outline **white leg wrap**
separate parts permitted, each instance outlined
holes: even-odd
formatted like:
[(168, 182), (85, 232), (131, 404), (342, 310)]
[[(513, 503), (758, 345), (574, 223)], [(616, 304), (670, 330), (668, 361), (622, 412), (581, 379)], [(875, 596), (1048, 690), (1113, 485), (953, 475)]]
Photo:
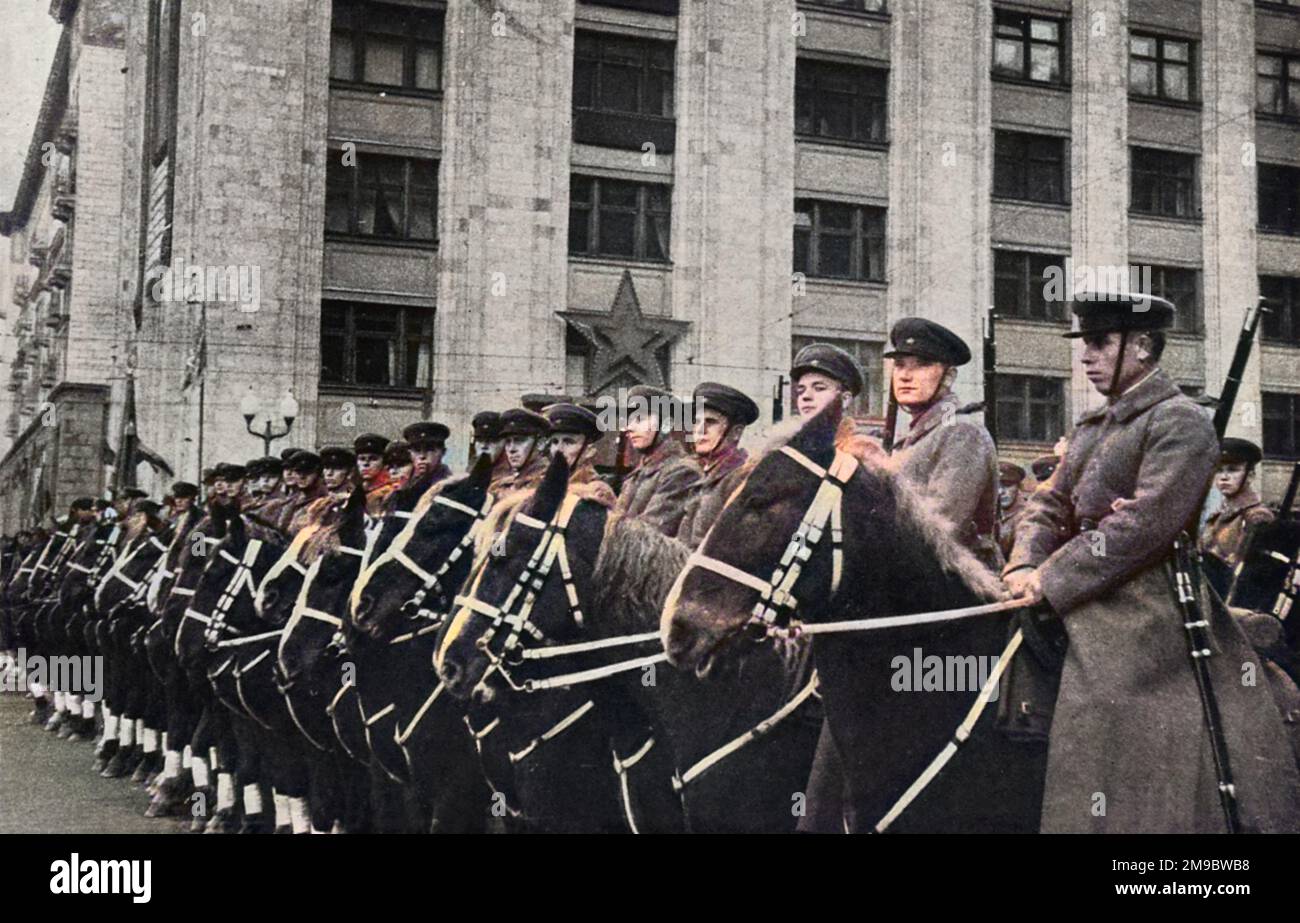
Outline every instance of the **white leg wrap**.
[(193, 761), (192, 748), (187, 744), (182, 751), (181, 764), (183, 769), (191, 769)]
[(136, 727), (135, 722), (128, 718), (121, 721), (120, 725), (119, 740), (120, 747), (129, 747), (133, 745), (135, 741), (135, 731)]
[(143, 753), (150, 754), (157, 752), (159, 748), (159, 733), (154, 729), (147, 727), (143, 729), (141, 737), (143, 746)]
[(66, 697), (67, 709), (75, 716), (80, 716), (81, 712), (82, 701), (81, 696), (69, 694)]
[(110, 713), (105, 709), (104, 729), (103, 740), (106, 741), (112, 740), (117, 738), (119, 734), (119, 720), (117, 716)]
[(163, 778), (174, 778), (179, 776), (181, 769), (181, 754), (173, 750), (167, 750), (164, 754), (164, 759)]
[(55, 709), (59, 712), (65, 712), (67, 709), (67, 697), (62, 691), (55, 691), (54, 696)]
[(233, 778), (231, 774), (227, 773), (218, 773), (217, 786), (217, 810), (228, 809), (234, 806), (234, 793)]
[(257, 784), (249, 784), (244, 786), (243, 791), (243, 805), (245, 814), (260, 814), (263, 809), (262, 797), (260, 789)]
[(29, 690), (34, 698), (40, 698), (44, 697), (47, 691), (45, 687), (40, 683), (35, 681), (29, 682)]
[(134, 724), (135, 724), (134, 739), (143, 743), (145, 731), (145, 724), (143, 718), (136, 718)]
[(209, 767), (204, 759), (193, 756), (191, 766), (195, 787), (204, 788), (210, 785), (210, 781)]
[(93, 720), (95, 713), (95, 703), (86, 701), (82, 701), (82, 718), (88, 720)]
[(275, 816), (275, 826), (278, 828), (290, 825), (290, 812), (289, 797), (273, 790), (273, 796)]
[(211, 767), (215, 768), (219, 768), (220, 764), (217, 748), (215, 747), (210, 747), (208, 754), (208, 762)]
[(306, 834), (312, 832), (307, 802), (305, 798), (296, 797), (289, 799), (290, 818), (294, 834)]

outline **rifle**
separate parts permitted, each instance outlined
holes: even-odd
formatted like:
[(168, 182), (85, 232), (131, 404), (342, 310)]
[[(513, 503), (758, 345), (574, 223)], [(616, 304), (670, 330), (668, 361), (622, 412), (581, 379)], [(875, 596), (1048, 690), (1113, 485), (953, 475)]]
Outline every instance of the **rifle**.
[(1226, 431), (1241, 384), (1243, 376), (1263, 313), (1269, 311), (1263, 304), (1269, 300), (1261, 296), (1256, 304), (1247, 310), (1234, 354), (1229, 367), (1224, 385), (1219, 398), (1213, 421), (1216, 434), (1221, 440)]
[(1296, 462), (1292, 471), (1288, 486), (1279, 509), (1279, 519), (1288, 519), (1291, 515), (1300, 482), (1300, 462)]
[(786, 380), (784, 375), (779, 375), (775, 388), (773, 396), (772, 421), (774, 424), (782, 421), (784, 414), (783, 399)]
[(894, 447), (899, 405), (892, 386), (892, 372), (887, 383), (889, 394), (884, 431), (882, 438), (883, 447), (886, 453), (892, 453)]
[[(1218, 795), (1224, 815), (1227, 832), (1236, 833), (1240, 829), (1233, 774), (1219, 707), (1206, 660), (1212, 651), (1208, 629), (1209, 622), (1203, 615), (1200, 604), (1201, 573), (1194, 535), (1199, 524), (1203, 498), (1191, 523), (1183, 530), (1175, 541), (1171, 567), (1174, 594), (1179, 606), (1189, 647), (1191, 666), (1198, 691), (1203, 718), (1216, 770)], [(1259, 303), (1247, 312), (1214, 417), (1213, 425), (1217, 438), (1221, 440), (1230, 420), (1263, 308)]]
[(620, 430), (618, 438), (612, 481), (611, 485), (616, 495), (620, 492), (625, 478), (631, 467), (625, 462), (627, 447), (627, 431)]
[(985, 427), (995, 442), (997, 441), (996, 359), (995, 306), (990, 304), (985, 320), (983, 340), (983, 382), (984, 400), (983, 405)]

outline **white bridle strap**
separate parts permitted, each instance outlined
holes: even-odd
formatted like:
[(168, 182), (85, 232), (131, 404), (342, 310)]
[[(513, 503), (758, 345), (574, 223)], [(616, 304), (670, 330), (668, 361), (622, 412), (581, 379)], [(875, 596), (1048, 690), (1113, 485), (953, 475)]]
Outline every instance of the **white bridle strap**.
[(730, 564), (708, 556), (697, 551), (691, 555), (686, 564), (686, 569), (700, 568), (713, 572), (757, 591), (762, 595), (764, 599), (768, 598), (773, 588), (770, 580), (765, 581), (746, 572)]
[(434, 497), (432, 502), (461, 512), (472, 517), (477, 517), (481, 514), (479, 510), (440, 494)]
[(393, 548), (389, 553), (392, 559), (397, 561), (424, 583), (427, 587), (431, 587), (438, 582), (438, 577), (426, 569), (413, 559), (401, 548)]
[(295, 606), (294, 614), (303, 616), (329, 624), (339, 630), (343, 627), (343, 620), (337, 616), (320, 609), (304, 605)]

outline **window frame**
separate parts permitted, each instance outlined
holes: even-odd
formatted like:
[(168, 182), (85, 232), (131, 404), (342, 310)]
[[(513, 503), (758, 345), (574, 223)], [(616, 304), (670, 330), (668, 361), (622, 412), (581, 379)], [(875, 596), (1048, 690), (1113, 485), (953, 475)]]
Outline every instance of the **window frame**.
[[(1263, 391), (1261, 395), (1262, 401), (1262, 445), (1264, 457), (1270, 460), (1295, 461), (1300, 459), (1300, 394), (1292, 392)], [(1276, 425), (1280, 420), (1285, 429), (1280, 447), (1277, 440), (1278, 433), (1269, 424)], [(1279, 413), (1275, 406), (1280, 401), (1287, 403), (1287, 409)]]
[[(995, 248), (993, 273), (994, 279), (994, 302), (996, 306), (996, 315), (999, 320), (1025, 321), (1065, 326), (1069, 322), (1065, 301), (1050, 301), (1040, 296), (1046, 281), (1042, 277), (1042, 269), (1052, 265), (1059, 266), (1063, 274), (1069, 254), (1047, 253), (1000, 248)], [(1011, 278), (1013, 274), (998, 266), (1000, 260), (1005, 261), (1013, 258), (1017, 261), (1014, 278), (1018, 288), (1017, 301), (1014, 305), (1004, 304), (998, 297), (998, 281)], [(1043, 306), (1042, 316), (1038, 316), (1032, 309), (1039, 305)], [(1039, 297), (1034, 296), (1034, 282), (1038, 283)]]
[[(323, 389), (362, 389), (409, 393), (427, 390), (432, 384), (434, 354), (433, 339), (435, 308), (423, 306), (369, 302), (326, 296), (321, 301), (319, 386)], [(397, 334), (384, 340), (396, 344), (394, 382), (384, 383), (358, 382), (357, 377), (357, 310), (376, 310), (395, 312), (397, 325)], [(343, 380), (325, 378), (325, 339), (330, 336), (342, 336)], [(403, 384), (410, 371), (412, 377), (418, 377), (418, 362), (415, 370), (408, 369), (408, 350), (413, 343), (428, 349), (428, 379), (414, 384)], [(340, 307), (344, 313), (343, 327), (328, 326), (326, 322), (327, 308)]]
[[(627, 179), (574, 172), (570, 178), (569, 222), (570, 228), (567, 244), (567, 256), (593, 259), (647, 262), (662, 265), (671, 264), (672, 222), (672, 188), (670, 184)], [(604, 213), (634, 214), (632, 255), (602, 251), (600, 247), (602, 219)], [(610, 182), (634, 186), (636, 190), (636, 206), (629, 206), (604, 204), (601, 190), (607, 190)], [(647, 248), (652, 238), (651, 220), (657, 216), (666, 216), (668, 233), (662, 257), (647, 255)], [(585, 213), (587, 250), (574, 251), (572, 229), (575, 219), (575, 212)], [(591, 202), (576, 201), (572, 194), (574, 179), (591, 182)], [(664, 189), (666, 209), (651, 207), (651, 186)]]
[[(1300, 236), (1300, 166), (1285, 164), (1257, 163), (1257, 227), (1260, 232), (1292, 236)], [(1290, 192), (1292, 198), (1289, 206), (1290, 218), (1285, 224), (1265, 224), (1264, 203), (1284, 201), (1286, 192)], [(1281, 171), (1276, 180), (1266, 182), (1266, 178), (1272, 175), (1272, 171)], [(1277, 196), (1271, 195), (1273, 190), (1280, 190), (1284, 194)]]
[[(994, 162), (992, 191), (994, 198), (1050, 205), (1070, 205), (1070, 184), (1068, 139), (1060, 136), (1019, 131), (1010, 129), (994, 129)], [(1056, 199), (1030, 196), (1031, 167), (1049, 164), (1054, 167), (1056, 185), (1060, 195)], [(1004, 169), (1010, 166), (1015, 166), (1017, 190), (1010, 192), (999, 188), (999, 177), (1004, 175), (999, 168), (1000, 163)], [(1031, 146), (1045, 141), (1051, 142), (1059, 153), (1059, 157), (1050, 161), (1031, 153)], [(1019, 148), (1013, 157), (999, 147), (1013, 143), (1017, 144)]]
[[(356, 162), (354, 166), (346, 166), (336, 160), (341, 149), (330, 148), (327, 157), (325, 235), (327, 239), (346, 240), (434, 248), (438, 247), (438, 221), (440, 160), (433, 158), (412, 157), (408, 155), (361, 151), (355, 152)], [(366, 158), (382, 158), (402, 162), (402, 196), (401, 205), (402, 235), (396, 236), (360, 232), (360, 218), (363, 164)], [(429, 164), (432, 169), (432, 193), (433, 197), (431, 223), (432, 236), (428, 238), (410, 237), (413, 169), (418, 164)], [(330, 193), (333, 189), (330, 178), (337, 170), (346, 170), (350, 179), (348, 187), (348, 229), (344, 231), (330, 228)]]
[[(1152, 291), (1147, 293), (1167, 299), (1176, 306), (1175, 323), (1170, 329), (1171, 334), (1204, 335), (1203, 284), (1202, 272), (1199, 268), (1162, 264), (1148, 264), (1152, 277)], [(1168, 281), (1169, 273), (1187, 273), (1192, 282), (1193, 299), (1190, 306), (1191, 312), (1187, 311), (1187, 299), (1169, 296), (1171, 287)], [(1190, 326), (1186, 323), (1185, 319), (1190, 319)]]
[[(797, 139), (848, 146), (879, 149), (887, 147), (889, 139), (888, 102), (889, 72), (887, 68), (863, 64), (853, 64), (800, 55), (796, 60), (795, 85), (795, 135)], [(819, 130), (819, 112), (826, 108), (825, 94), (831, 92), (852, 98), (851, 113), (852, 128), (849, 137)], [(850, 93), (826, 90), (823, 84), (834, 76), (853, 79), (854, 91)], [(800, 112), (804, 92), (810, 105), (809, 130), (800, 130)], [(865, 134), (861, 130), (864, 120), (868, 129)], [(878, 125), (878, 133), (870, 131)]]
[[(1009, 442), (1050, 445), (1066, 433), (1067, 379), (1050, 376), (998, 371), (995, 375), (997, 419), (997, 430), (1000, 439)], [(1034, 407), (1049, 408), (1054, 418), (1048, 421), (1047, 434), (1041, 438), (1031, 432), (1034, 422)], [(1034, 384), (1050, 384), (1055, 392), (1050, 399), (1032, 396), (1031, 390)], [(1008, 415), (1014, 410), (1018, 410), (1018, 420), (1012, 421)], [(1014, 388), (1015, 393), (1007, 393)]]
[[(995, 7), (993, 21), (991, 73), (994, 79), (1021, 82), (1037, 86), (1056, 87), (1066, 87), (1070, 85), (1069, 57), (1068, 53), (1070, 37), (1068, 19), (1044, 16), (1018, 10)], [(1032, 77), (1032, 52), (1035, 45), (1052, 47), (1056, 49), (1058, 79), (1042, 80)], [(1018, 73), (1000, 69), (996, 59), (999, 41), (1014, 41), (1020, 44), (1021, 67)], [(1036, 39), (1032, 35), (1033, 25), (1037, 22), (1054, 24), (1057, 28), (1057, 40)], [(999, 34), (999, 27), (1018, 28), (1020, 35), (1015, 37)]]
[[(675, 121), (676, 115), (675, 93), (676, 89), (675, 42), (586, 29), (576, 29), (574, 38), (573, 95), (575, 111)], [(633, 111), (603, 107), (603, 88), (606, 69), (617, 65), (605, 55), (606, 45), (616, 42), (625, 43), (636, 47), (640, 60), (635, 70), (636, 82), (637, 108)], [(646, 109), (647, 88), (652, 75), (657, 74), (662, 78), (667, 74), (667, 83), (663, 90), (661, 110), (667, 108), (668, 112), (651, 112)], [(578, 105), (578, 64), (580, 60), (590, 63), (593, 69), (590, 91), (591, 105)], [(656, 50), (667, 53), (668, 67), (658, 67), (652, 63), (652, 53)], [(595, 56), (583, 54), (582, 42), (596, 42), (598, 51)]]
[[(1255, 113), (1267, 118), (1293, 122), (1300, 121), (1300, 53), (1289, 53), (1282, 51), (1256, 49), (1255, 86)], [(1277, 85), (1277, 97), (1279, 101), (1279, 111), (1260, 108), (1260, 82), (1267, 80), (1276, 81)], [(1278, 74), (1274, 76), (1261, 73), (1260, 67), (1262, 58), (1270, 58), (1278, 61)], [(1298, 72), (1292, 77), (1291, 72), (1293, 64)]]
[[(1131, 96), (1137, 99), (1182, 105), (1193, 105), (1199, 103), (1199, 88), (1197, 78), (1198, 51), (1196, 41), (1190, 38), (1160, 34), (1138, 30), (1129, 30), (1129, 60), (1128, 91)], [(1132, 68), (1135, 59), (1151, 63), (1155, 67), (1156, 89), (1154, 95), (1134, 90)], [(1166, 93), (1165, 67), (1180, 67), (1186, 70), (1188, 95), (1185, 100)], [(1168, 59), (1165, 53), (1166, 43), (1179, 43), (1187, 46), (1187, 60)], [(1137, 54), (1133, 49), (1134, 38), (1148, 39), (1156, 43), (1154, 56)]]
[(1260, 274), (1258, 278), (1260, 296), (1274, 298), (1264, 290), (1277, 282), (1281, 290), (1280, 306), (1269, 306), (1270, 310), (1261, 320), (1261, 341), (1285, 347), (1300, 347), (1300, 276)]
[[(340, 24), (337, 14), (332, 20), (330, 33), (329, 80), (331, 85), (385, 93), (429, 97), (441, 97), (445, 83), (445, 13), (438, 9), (364, 0), (334, 0), (336, 7), (346, 7), (349, 16), (354, 17), (350, 24)], [(378, 83), (365, 80), (366, 51), (371, 35), (385, 37), (388, 41), (401, 40), (403, 52), (403, 75), (401, 84)], [(431, 49), (438, 55), (437, 86), (432, 88), (415, 86), (419, 53)], [(334, 43), (337, 36), (347, 36), (352, 44), (351, 77), (334, 76)], [(403, 32), (381, 32), (367, 26), (380, 11), (392, 12), (401, 10), (406, 28)], [(420, 14), (431, 16), (436, 24), (437, 40), (411, 29), (414, 17)]]
[[(807, 279), (853, 282), (885, 283), (887, 275), (886, 235), (887, 231), (887, 207), (802, 196), (794, 199), (794, 215), (810, 210), (799, 206), (804, 203), (811, 207), (811, 222), (807, 228), (800, 227), (797, 222), (792, 226), (795, 240), (792, 268), (793, 272), (802, 274)], [(850, 243), (848, 275), (822, 274), (821, 251), (822, 237), (848, 237)], [(847, 208), (851, 210), (851, 227), (847, 229), (826, 225), (822, 217), (822, 206), (833, 206)], [(798, 264), (798, 236), (801, 232), (809, 235), (806, 248), (807, 264), (802, 270)], [(873, 274), (870, 256), (871, 251), (879, 254), (878, 271)]]
[[(1188, 152), (1134, 145), (1130, 145), (1129, 172), (1129, 209), (1132, 214), (1159, 218), (1187, 220), (1200, 220), (1202, 216), (1199, 192), (1198, 172), (1199, 162), (1197, 155)], [(1179, 163), (1187, 163), (1189, 174), (1185, 177), (1170, 174), (1168, 170), (1169, 160), (1163, 161), (1157, 169), (1145, 165), (1139, 166), (1139, 159), (1150, 158), (1153, 154), (1168, 159), (1177, 158)], [(1150, 209), (1140, 206), (1137, 185), (1142, 176), (1153, 178), (1157, 207)], [(1176, 199), (1181, 188), (1185, 187), (1187, 202), (1186, 215), (1161, 209), (1171, 182)]]

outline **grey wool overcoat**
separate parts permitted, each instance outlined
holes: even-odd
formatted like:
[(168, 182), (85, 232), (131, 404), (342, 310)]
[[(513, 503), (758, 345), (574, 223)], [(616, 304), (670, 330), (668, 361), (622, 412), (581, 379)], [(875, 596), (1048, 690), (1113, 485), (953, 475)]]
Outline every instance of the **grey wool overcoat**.
[[(1046, 600), (1063, 619), (1069, 642), (1050, 734), (1048, 768), (1041, 826), (1044, 832), (1224, 832), (1212, 750), (1189, 654), (1183, 615), (1172, 588), (1168, 563), (1173, 540), (1193, 516), (1208, 485), (1218, 454), (1218, 440), (1206, 415), (1159, 370), (1106, 407), (1083, 416), (1071, 436), (1064, 459), (1048, 483), (1035, 492), (1019, 522), (1008, 570), (1037, 566)], [(1234, 620), (1201, 589), (1201, 609), (1210, 624), (1212, 655), (1207, 659), (1227, 741), (1242, 830), (1259, 832), (1300, 831), (1300, 777), (1259, 659)]]

